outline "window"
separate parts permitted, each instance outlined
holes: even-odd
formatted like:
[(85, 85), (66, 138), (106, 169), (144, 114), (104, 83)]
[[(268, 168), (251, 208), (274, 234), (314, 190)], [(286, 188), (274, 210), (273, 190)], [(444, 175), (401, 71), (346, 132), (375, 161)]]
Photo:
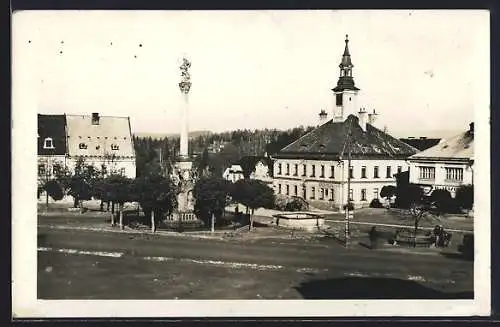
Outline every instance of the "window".
[(302, 190), (303, 198), (306, 199), (307, 194), (307, 190), (305, 184), (303, 187), (302, 185)]
[(315, 199), (315, 187), (312, 187), (311, 190), (311, 199)]
[(312, 167), (312, 170), (310, 178), (311, 177), (315, 177), (315, 165), (310, 166)]
[(307, 168), (306, 164), (304, 164), (303, 167), (303, 171), (302, 176), (306, 176)]
[(120, 168), (120, 169), (119, 171), (121, 175), (125, 175), (126, 171), (125, 168)]
[(354, 178), (353, 172), (353, 168), (351, 165), (349, 168), (349, 176), (350, 178)]
[(294, 195), (297, 196), (298, 196), (298, 189), (297, 185), (294, 185)]
[(391, 174), (391, 166), (387, 166), (386, 169), (386, 178), (390, 178), (392, 177)]
[(324, 188), (320, 188), (320, 197), (319, 198), (320, 200), (324, 200)]
[(379, 178), (379, 168), (380, 167), (376, 166), (374, 168), (374, 178)]
[(361, 189), (361, 201), (366, 201), (366, 189)]
[(330, 201), (334, 201), (334, 189), (330, 189)]
[(333, 179), (335, 178), (335, 167), (333, 165), (330, 167), (331, 173), (331, 174), (330, 178)]
[(83, 143), (80, 143), (79, 145), (79, 149), (87, 149), (87, 144)]
[(397, 172), (400, 173), (402, 172), (402, 166), (398, 166), (397, 168)]
[(54, 175), (58, 175), (59, 174), (61, 170), (61, 166), (58, 164), (54, 164), (52, 168), (53, 173)]
[(337, 94), (336, 97), (336, 106), (342, 106), (342, 94)]
[(353, 197), (353, 189), (349, 189), (349, 201), (353, 201), (354, 200)]
[(278, 193), (281, 194), (282, 190), (281, 184), (278, 184)]
[(433, 180), (435, 177), (435, 167), (422, 166), (420, 167), (419, 168), (419, 179), (424, 179)]
[(46, 173), (46, 168), (44, 164), (39, 164), (38, 167), (38, 174), (41, 175), (45, 175)]
[(286, 167), (286, 175), (290, 175), (290, 166), (287, 162)]
[(295, 164), (294, 167), (294, 176), (298, 176), (298, 164)]
[(119, 150), (119, 146), (115, 144), (111, 144), (111, 150)]
[(328, 197), (328, 189), (325, 189), (325, 197)]
[(54, 149), (53, 142), (52, 138), (48, 137), (44, 139), (44, 144), (43, 148), (46, 149)]
[(287, 183), (286, 188), (286, 195), (289, 195), (289, 186)]
[(446, 180), (455, 181), (462, 181), (463, 179), (463, 169), (461, 168), (445, 168), (446, 172)]
[(379, 197), (379, 193), (378, 188), (374, 188), (373, 192), (374, 198), (378, 199)]
[(325, 169), (324, 165), (321, 165), (321, 173), (320, 177), (322, 178), (326, 177), (324, 175)]
[(366, 175), (366, 166), (362, 166), (361, 171), (361, 178), (367, 178)]
[(280, 162), (278, 165), (278, 175), (281, 175), (282, 173), (282, 165)]

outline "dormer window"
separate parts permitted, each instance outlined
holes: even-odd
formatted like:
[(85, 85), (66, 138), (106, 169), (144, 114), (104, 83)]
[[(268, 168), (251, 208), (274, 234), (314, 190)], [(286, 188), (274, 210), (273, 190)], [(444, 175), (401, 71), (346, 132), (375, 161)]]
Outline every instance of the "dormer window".
[(48, 137), (44, 139), (44, 144), (43, 148), (46, 149), (54, 149), (53, 141), (52, 138)]
[(111, 146), (111, 150), (119, 150), (119, 146), (115, 144), (112, 144)]
[(87, 144), (83, 143), (80, 143), (79, 145), (79, 149), (87, 149)]
[(99, 113), (92, 113), (92, 125), (99, 125), (99, 119), (100, 121)]

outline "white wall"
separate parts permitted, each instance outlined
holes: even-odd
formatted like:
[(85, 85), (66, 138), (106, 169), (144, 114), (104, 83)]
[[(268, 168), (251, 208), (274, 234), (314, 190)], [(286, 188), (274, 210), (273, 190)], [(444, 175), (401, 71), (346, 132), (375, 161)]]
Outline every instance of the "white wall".
[[(274, 171), (273, 186), (276, 193), (279, 193), (279, 185), (281, 185), (281, 194), (286, 194), (286, 185), (289, 185), (289, 196), (295, 196), (295, 186), (297, 186), (298, 196), (302, 197), (303, 193), (304, 184), (306, 188), (306, 200), (310, 202), (313, 189), (315, 193), (314, 200), (315, 201), (334, 202), (331, 204), (340, 207), (347, 202), (348, 191), (347, 188), (347, 159), (340, 163), (337, 161), (315, 160), (285, 159), (276, 159), (274, 163)], [(398, 166), (400, 166), (402, 171), (407, 171), (409, 166), (405, 160), (352, 160), (351, 164), (353, 168), (353, 178), (351, 178), (351, 188), (353, 191), (353, 201), (356, 206), (368, 206), (371, 200), (379, 196), (380, 191), (383, 186), (390, 185), (396, 185), (396, 180), (392, 176), (398, 172)], [(328, 188), (328, 196), (324, 196), (324, 200), (320, 200), (321, 188)], [(361, 167), (366, 166), (366, 178), (361, 178)], [(379, 166), (379, 178), (374, 178), (374, 167)], [(391, 177), (386, 178), (386, 167), (391, 166)], [(361, 190), (366, 189), (366, 200), (361, 200)], [(306, 177), (302, 176), (302, 168), (305, 163), (307, 170)], [(325, 166), (325, 172), (324, 177), (321, 177), (321, 165)], [(295, 170), (294, 165), (298, 163), (298, 176), (294, 176)], [(334, 167), (334, 178), (331, 178), (330, 172), (332, 164)], [(315, 166), (315, 177), (311, 177), (312, 170), (312, 166)], [(290, 164), (290, 170), (287, 176), (286, 164)], [(279, 164), (282, 164), (282, 174), (279, 174)], [(334, 199), (331, 201), (331, 192), (332, 188), (334, 193)], [(377, 195), (373, 194), (376, 189)]]
[[(410, 171), (409, 182), (414, 184), (427, 185), (432, 186), (428, 194), (430, 195), (434, 189), (447, 189), (451, 194), (454, 197), (457, 188), (462, 185), (473, 184), (473, 167), (471, 168), (465, 160), (461, 162), (452, 162), (418, 159), (420, 160), (410, 160)], [(463, 181), (456, 181), (446, 180), (446, 168), (459, 168), (463, 169)], [(420, 167), (435, 167), (435, 177), (433, 180), (425, 179), (420, 179)]]

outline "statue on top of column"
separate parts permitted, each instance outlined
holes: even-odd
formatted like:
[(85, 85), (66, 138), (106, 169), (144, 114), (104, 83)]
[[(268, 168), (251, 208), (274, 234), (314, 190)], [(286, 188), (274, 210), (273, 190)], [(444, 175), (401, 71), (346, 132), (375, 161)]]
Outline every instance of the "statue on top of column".
[(179, 83), (179, 87), (182, 93), (187, 94), (189, 93), (191, 86), (190, 75), (188, 70), (191, 66), (191, 62), (187, 59), (183, 57), (183, 62), (181, 66), (179, 67), (181, 71), (181, 82)]

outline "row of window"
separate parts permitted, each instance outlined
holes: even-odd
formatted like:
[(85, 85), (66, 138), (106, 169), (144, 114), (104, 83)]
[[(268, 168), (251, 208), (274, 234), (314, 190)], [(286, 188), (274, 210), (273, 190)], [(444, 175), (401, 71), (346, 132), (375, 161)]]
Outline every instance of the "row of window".
[[(79, 149), (81, 149), (86, 150), (88, 147), (89, 146), (85, 143), (80, 143), (79, 145)], [(119, 150), (119, 145), (113, 144), (111, 144), (111, 150), (115, 150), (115, 151)], [(98, 150), (100, 149), (100, 145), (97, 145), (96, 148), (96, 150)]]
[[(291, 165), (287, 163), (285, 167), (286, 169), (284, 175), (282, 168), (283, 168), (281, 163), (279, 162), (277, 175), (292, 176), (299, 176), (299, 164), (293, 164), (293, 173), (294, 174), (290, 175), (290, 171)], [(360, 173), (360, 178), (367, 178), (367, 167), (362, 165)], [(392, 166), (386, 166), (386, 178), (393, 178), (392, 170)], [(373, 178), (380, 178), (379, 173), (379, 166), (375, 166), (373, 170)], [(307, 177), (307, 165), (303, 163), (301, 173), (301, 177)], [(335, 176), (335, 166), (331, 165), (329, 178), (334, 180)], [(319, 178), (325, 178), (325, 166), (321, 164)], [(309, 177), (316, 177), (316, 166), (311, 164), (311, 172)], [(354, 167), (351, 166), (349, 170), (350, 178), (356, 178), (354, 172)], [(402, 173), (402, 166), (397, 166), (397, 173)]]
[[(463, 168), (455, 168), (445, 167), (446, 179), (446, 180), (453, 181), (463, 181)], [(435, 178), (435, 174), (436, 170), (435, 167), (429, 166), (420, 166), (419, 169), (419, 179), (426, 180), (434, 180)]]
[[(284, 185), (278, 184), (278, 194), (290, 195), (297, 196), (307, 199), (308, 194), (306, 186), (302, 186), (300, 195), (297, 185), (293, 185), (293, 192), (291, 192), (291, 187), (287, 184)], [(319, 194), (317, 199), (322, 200), (334, 201), (334, 188), (318, 188)], [(365, 188), (360, 190), (360, 201), (367, 201), (367, 189)], [(309, 199), (316, 200), (316, 187), (310, 187), (310, 195)], [(373, 192), (374, 199), (379, 197), (379, 189), (374, 187)], [(353, 189), (349, 189), (349, 200), (354, 201)]]
[[(54, 149), (53, 139), (49, 137), (48, 137), (44, 139), (43, 148), (46, 149)], [(80, 143), (79, 146), (80, 149), (87, 149), (87, 145), (84, 143)], [(114, 144), (111, 145), (112, 150), (118, 150), (119, 148), (119, 146)], [(99, 149), (100, 146), (97, 146), (96, 149)], [(114, 137), (115, 141), (117, 138), (118, 137)], [(100, 139), (100, 137), (97, 137), (97, 139)], [(109, 137), (105, 137), (106, 140)], [(126, 140), (126, 137), (124, 137), (124, 140)], [(78, 138), (82, 138), (81, 136)], [(90, 139), (90, 135), (88, 138)]]
[[(94, 137), (97, 139), (101, 139), (101, 137), (99, 136)], [(80, 139), (84, 138), (82, 136), (78, 136), (79, 140)], [(102, 138), (107, 140), (108, 139), (107, 135), (106, 137), (102, 137)], [(113, 137), (114, 140), (116, 140), (119, 138), (117, 137)], [(87, 136), (88, 139), (91, 139), (91, 136)], [(126, 138), (128, 137), (123, 137), (124, 140), (128, 139)], [(67, 138), (70, 138), (70, 136), (67, 136)]]
[[(61, 171), (62, 167), (62, 166), (58, 164), (54, 164), (51, 171), (47, 169), (46, 165), (44, 164), (39, 164), (38, 167), (38, 175), (41, 176), (49, 176), (56, 175)], [(119, 174), (125, 175), (126, 169), (121, 167), (118, 171)], [(102, 172), (103, 174), (107, 174), (107, 172), (106, 167), (102, 167)]]

